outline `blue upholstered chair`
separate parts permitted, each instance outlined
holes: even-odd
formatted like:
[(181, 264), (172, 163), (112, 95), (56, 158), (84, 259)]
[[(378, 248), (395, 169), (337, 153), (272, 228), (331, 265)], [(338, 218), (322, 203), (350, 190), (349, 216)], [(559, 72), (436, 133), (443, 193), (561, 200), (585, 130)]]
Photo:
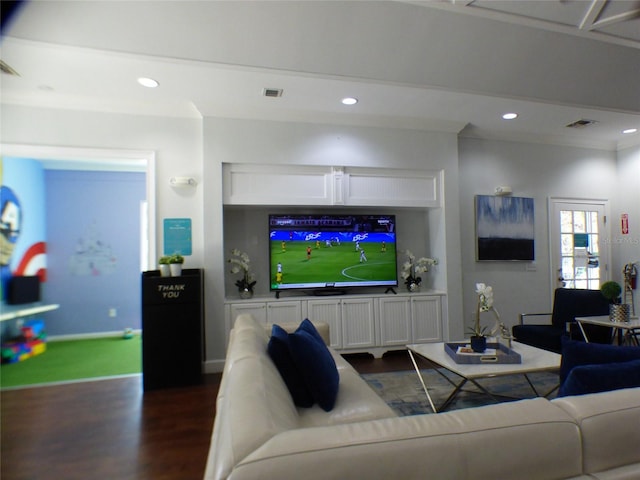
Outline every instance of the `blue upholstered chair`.
[[(512, 333), (516, 341), (536, 347), (555, 352), (561, 354), (562, 346), (561, 340), (563, 336), (569, 336), (578, 340), (582, 340), (582, 336), (576, 328), (576, 333), (572, 335), (575, 326), (575, 317), (588, 316), (609, 315), (609, 303), (599, 290), (557, 288), (554, 295), (553, 312), (549, 313), (520, 313), (520, 324), (512, 327)], [(597, 343), (610, 343), (611, 337), (611, 328), (592, 325), (585, 325), (585, 329), (590, 341)], [(526, 319), (536, 316), (551, 316), (551, 324), (525, 324)]]
[(640, 387), (640, 347), (633, 346), (601, 345), (562, 339), (562, 357), (560, 371), (560, 388), (557, 396), (579, 395), (628, 388)]

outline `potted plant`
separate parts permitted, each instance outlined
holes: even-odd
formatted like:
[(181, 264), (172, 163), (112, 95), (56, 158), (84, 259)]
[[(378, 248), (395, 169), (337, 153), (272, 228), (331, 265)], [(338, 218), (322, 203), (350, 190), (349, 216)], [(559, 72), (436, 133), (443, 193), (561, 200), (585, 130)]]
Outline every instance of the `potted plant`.
[(181, 275), (182, 271), (182, 266), (184, 262), (184, 257), (177, 253), (170, 256), (169, 263), (171, 274), (172, 277), (176, 277)]
[(610, 304), (610, 320), (614, 322), (624, 322), (629, 321), (630, 308), (628, 304), (621, 304), (621, 298), (622, 288), (620, 284), (614, 281), (606, 281), (601, 285), (600, 290), (603, 296), (609, 300)]
[(236, 281), (235, 284), (239, 290), (240, 297), (244, 299), (251, 298), (253, 295), (253, 288), (256, 284), (253, 275), (250, 271), (250, 259), (247, 253), (239, 251), (238, 249), (233, 249), (231, 252), (231, 257), (228, 261), (232, 264), (231, 274), (242, 273), (242, 278)]
[(170, 267), (170, 256), (162, 256), (159, 260), (159, 267), (160, 275), (163, 277), (167, 277), (171, 276)]
[(495, 316), (498, 323), (499, 323), (499, 316), (497, 311), (493, 306), (493, 291), (491, 286), (486, 285), (483, 283), (477, 283), (476, 286), (477, 301), (476, 308), (474, 325), (470, 330), (471, 335), (470, 340), (472, 349), (476, 352), (481, 353), (485, 351), (487, 342), (487, 327), (480, 324), (480, 314), (483, 312), (492, 311)]
[(428, 272), (430, 267), (437, 264), (437, 260), (426, 257), (422, 257), (416, 260), (415, 255), (410, 251), (406, 249), (405, 253), (407, 257), (407, 261), (403, 265), (401, 275), (405, 282), (404, 282), (409, 292), (416, 292), (420, 291), (420, 286), (422, 281), (422, 277), (418, 275), (420, 274)]

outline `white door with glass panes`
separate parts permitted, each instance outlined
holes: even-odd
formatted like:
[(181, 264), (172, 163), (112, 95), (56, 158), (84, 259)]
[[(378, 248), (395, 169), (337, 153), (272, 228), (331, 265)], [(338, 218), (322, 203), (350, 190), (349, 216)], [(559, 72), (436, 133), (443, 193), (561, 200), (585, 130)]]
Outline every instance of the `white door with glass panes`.
[(560, 287), (582, 289), (599, 289), (600, 285), (607, 279), (609, 259), (608, 248), (604, 240), (609, 237), (605, 234), (607, 202), (596, 200), (568, 200), (551, 198), (550, 203), (550, 226), (552, 273), (554, 277), (552, 283), (554, 289)]

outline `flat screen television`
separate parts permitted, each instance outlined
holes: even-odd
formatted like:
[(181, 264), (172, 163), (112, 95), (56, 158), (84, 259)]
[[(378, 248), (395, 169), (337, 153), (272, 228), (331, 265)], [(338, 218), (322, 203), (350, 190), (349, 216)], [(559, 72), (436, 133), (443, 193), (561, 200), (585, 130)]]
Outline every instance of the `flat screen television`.
[(270, 290), (277, 291), (292, 289), (307, 289), (316, 294), (342, 293), (351, 287), (394, 287), (398, 285), (396, 243), (396, 223), (394, 215), (301, 214), (269, 214)]

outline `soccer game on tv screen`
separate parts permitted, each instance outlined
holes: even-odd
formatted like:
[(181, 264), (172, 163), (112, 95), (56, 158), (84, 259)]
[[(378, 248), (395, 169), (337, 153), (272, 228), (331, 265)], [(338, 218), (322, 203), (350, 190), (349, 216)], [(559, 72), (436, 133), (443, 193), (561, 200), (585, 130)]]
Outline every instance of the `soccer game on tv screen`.
[(397, 286), (396, 241), (395, 215), (269, 215), (270, 255), (270, 290), (293, 289), (307, 289), (385, 286)]

